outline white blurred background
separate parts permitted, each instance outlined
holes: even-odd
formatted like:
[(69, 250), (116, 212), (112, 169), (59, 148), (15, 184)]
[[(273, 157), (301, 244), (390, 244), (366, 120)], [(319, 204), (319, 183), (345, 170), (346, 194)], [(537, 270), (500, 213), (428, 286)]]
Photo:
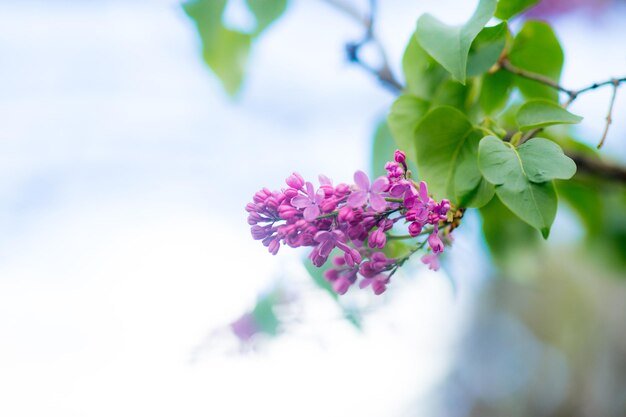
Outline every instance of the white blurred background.
[[(381, 299), (368, 298), (377, 311), (367, 317), (363, 333), (341, 320), (328, 299), (306, 302), (306, 320), (259, 351), (241, 355), (207, 348), (192, 362), (192, 353), (211, 333), (239, 316), (279, 277), (299, 285), (309, 285), (298, 252), (282, 250), (275, 258), (250, 237), (243, 207), (260, 187), (278, 188), (294, 169), (310, 179), (322, 172), (338, 181), (349, 181), (354, 170), (369, 166), (369, 143), (376, 120), (383, 116), (394, 98), (366, 73), (344, 62), (343, 43), (360, 38), (361, 28), (319, 0), (295, 0), (286, 14), (255, 45), (245, 86), (238, 101), (228, 99), (202, 61), (196, 31), (176, 0), (4, 1), (0, 2), (0, 416), (249, 416), (374, 416), (419, 415), (420, 400), (446, 372), (448, 354), (471, 300), (471, 291), (487, 265), (469, 232), (454, 250), (465, 270), (455, 296), (443, 274), (424, 273), (396, 278), (396, 289)], [(577, 14), (555, 22), (567, 56), (563, 83), (574, 88), (626, 72), (625, 13), (589, 18)], [(464, 0), (413, 1), (381, 0), (377, 27), (396, 70), (417, 16), (427, 10), (453, 23), (469, 17), (477, 2)], [(582, 96), (571, 109), (587, 116), (581, 130), (593, 145), (601, 136), (610, 90)], [(626, 158), (624, 118), (616, 117), (604, 152)], [(234, 25), (247, 24), (236, 3), (227, 12)], [(626, 94), (620, 95), (615, 108), (624, 115)]]

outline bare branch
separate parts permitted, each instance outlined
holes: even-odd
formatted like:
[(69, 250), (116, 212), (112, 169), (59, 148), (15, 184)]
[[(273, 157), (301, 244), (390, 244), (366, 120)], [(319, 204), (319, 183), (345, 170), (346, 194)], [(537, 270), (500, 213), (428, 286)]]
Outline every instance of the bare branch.
[[(364, 36), (360, 41), (346, 43), (346, 53), (349, 61), (354, 63), (373, 75), (386, 87), (395, 93), (400, 93), (403, 88), (402, 84), (396, 79), (392, 72), (384, 49), (381, 43), (375, 34), (374, 27), (376, 11), (376, 0), (369, 0), (370, 9), (367, 15), (363, 14), (351, 4), (341, 0), (322, 0), (326, 3), (350, 17), (362, 26), (365, 30)], [(362, 47), (370, 43), (374, 45), (380, 58), (381, 63), (379, 67), (375, 67), (365, 62), (360, 58), (359, 53)]]
[(612, 113), (616, 97), (616, 94), (619, 87), (620, 82), (617, 78), (612, 80), (613, 88), (612, 96), (610, 101), (608, 113), (606, 119), (606, 125), (602, 136), (597, 148), (600, 149), (603, 145), (608, 133), (610, 125), (612, 122)]

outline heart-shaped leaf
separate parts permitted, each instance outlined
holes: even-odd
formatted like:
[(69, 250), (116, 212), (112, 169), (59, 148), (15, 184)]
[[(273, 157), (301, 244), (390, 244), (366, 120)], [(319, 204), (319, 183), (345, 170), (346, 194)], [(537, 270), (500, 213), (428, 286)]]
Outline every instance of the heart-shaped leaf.
[(541, 231), (542, 235), (547, 238), (551, 226), (556, 214), (557, 206), (557, 196), (551, 179), (569, 179), (575, 174), (576, 167), (573, 161), (564, 155), (560, 147), (554, 142), (541, 138), (535, 138), (528, 141), (518, 148), (493, 136), (486, 136), (480, 142), (478, 156), (479, 167), (485, 179), (496, 186), (496, 193), (500, 199), (510, 210), (527, 223)]

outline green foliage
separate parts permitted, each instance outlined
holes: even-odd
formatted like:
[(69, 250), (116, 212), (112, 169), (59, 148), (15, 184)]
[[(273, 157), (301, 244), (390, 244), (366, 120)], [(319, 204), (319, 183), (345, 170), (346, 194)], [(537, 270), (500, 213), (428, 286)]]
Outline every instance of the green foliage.
[(251, 13), (255, 16), (257, 24), (253, 33), (246, 33), (223, 26), (222, 17), (228, 0), (193, 0), (183, 4), (183, 8), (187, 15), (194, 21), (202, 43), (202, 55), (206, 63), (221, 82), (226, 92), (231, 96), (235, 96), (240, 89), (245, 75), (249, 53), (254, 39), (285, 11), (287, 4), (287, 0), (246, 0)]
[(573, 161), (564, 155), (560, 147), (554, 142), (541, 138), (535, 138), (528, 141), (518, 148), (493, 136), (487, 136), (480, 141), (478, 161), (480, 169), (485, 179), (496, 186), (496, 193), (500, 200), (514, 213), (530, 225), (541, 231), (542, 235), (547, 238), (557, 210), (557, 196), (551, 180), (556, 179), (569, 179), (574, 175), (576, 167)]
[(526, 9), (538, 3), (540, 0), (499, 0), (495, 13), (495, 17), (503, 20), (507, 20), (511, 18), (520, 13)]
[(497, 0), (480, 0), (477, 9), (469, 21), (462, 25), (458, 26), (447, 25), (429, 14), (422, 15), (417, 22), (416, 34), (420, 44), (427, 52), (451, 74), (453, 78), (465, 85), (469, 50), (474, 40), (486, 24), (493, 16), (496, 9)]
[[(476, 154), (479, 140), (482, 136), (463, 113), (451, 107), (437, 107), (429, 112), (418, 125), (415, 134), (416, 158), (421, 179), (427, 182), (432, 193), (437, 199), (448, 198), (454, 202), (483, 203), (489, 191), (489, 186), (484, 184), (478, 169)], [(462, 171), (457, 175), (460, 166)]]
[(383, 120), (378, 123), (374, 134), (371, 159), (371, 165), (370, 172), (373, 178), (386, 175), (387, 173), (384, 167), (386, 162), (390, 160), (394, 154), (395, 150), (398, 148), (390, 131), (387, 121)]
[(448, 72), (435, 61), (424, 49), (419, 43), (415, 34), (413, 34), (410, 39), (403, 56), (402, 65), (406, 83), (405, 89), (407, 93), (425, 100), (430, 100), (434, 94), (441, 82), (448, 78)]
[(419, 122), (426, 113), (430, 105), (427, 101), (411, 95), (400, 95), (393, 104), (387, 119), (389, 127), (400, 149), (404, 150), (413, 162), (415, 159), (415, 130)]
[(483, 220), (482, 225), (483, 234), (492, 255), (497, 263), (503, 265), (508, 262), (511, 258), (519, 254), (520, 250), (530, 250), (539, 243), (539, 235), (536, 230), (523, 221), (513, 213), (495, 197), (486, 205), (480, 209), (480, 213)]
[(498, 25), (482, 29), (471, 45), (467, 65), (467, 76), (475, 76), (487, 72), (498, 60), (506, 44), (508, 32), (508, 28), (507, 23), (503, 22)]
[[(559, 81), (564, 60), (564, 56), (559, 42), (551, 27), (547, 23), (538, 21), (527, 21), (515, 38), (509, 56), (509, 60), (514, 66), (527, 71), (544, 76), (555, 82)], [(530, 98), (543, 98), (553, 101), (558, 101), (558, 92), (553, 88), (537, 81), (516, 76), (515, 83), (525, 97)]]
[(516, 119), (519, 127), (522, 131), (559, 124), (578, 124), (583, 118), (569, 112), (562, 107), (555, 103), (547, 100), (538, 99), (529, 101), (523, 104), (517, 112)]
[(256, 21), (255, 35), (259, 34), (263, 31), (282, 15), (287, 8), (288, 0), (246, 0), (246, 3), (249, 9), (255, 17)]
[(491, 115), (502, 109), (508, 101), (513, 85), (513, 75), (507, 71), (501, 70), (491, 74), (487, 74), (483, 77), (479, 101), (481, 108), (487, 115)]

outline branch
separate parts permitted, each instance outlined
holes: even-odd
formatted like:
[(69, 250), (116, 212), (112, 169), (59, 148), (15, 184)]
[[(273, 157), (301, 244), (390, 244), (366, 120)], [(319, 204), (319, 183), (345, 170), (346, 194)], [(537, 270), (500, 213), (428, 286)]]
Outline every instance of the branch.
[(569, 95), (570, 98), (574, 97), (578, 94), (576, 91), (568, 89), (555, 82), (551, 79), (543, 75), (527, 71), (520, 68), (516, 67), (512, 64), (506, 59), (502, 59), (500, 62), (500, 67), (511, 73), (530, 80), (536, 81), (543, 84), (565, 93)]
[(564, 93), (568, 94), (568, 100), (563, 105), (566, 109), (580, 94), (588, 92), (607, 85), (613, 85), (616, 90), (622, 82), (626, 82), (626, 77), (615, 78), (605, 81), (594, 83), (586, 87), (576, 90), (566, 88), (549, 78), (540, 74), (534, 73), (517, 67), (512, 64), (506, 58), (499, 61), (500, 67), (511, 73), (530, 80), (536, 81)]
[(612, 122), (612, 113), (616, 97), (616, 94), (619, 87), (619, 82), (616, 78), (612, 80), (613, 88), (612, 96), (610, 101), (608, 113), (606, 119), (606, 126), (600, 141), (596, 148), (600, 149), (602, 147), (607, 136), (610, 125)]
[[(369, 0), (370, 8), (369, 13), (366, 17), (356, 9), (353, 5), (342, 0), (322, 0), (326, 3), (350, 17), (363, 27), (365, 30), (364, 38), (359, 41), (346, 43), (346, 53), (349, 61), (359, 66), (376, 77), (382, 84), (393, 92), (397, 94), (401, 92), (403, 88), (402, 84), (396, 79), (392, 72), (384, 49), (381, 43), (375, 34), (374, 27), (376, 8), (376, 0)], [(362, 60), (359, 55), (360, 49), (369, 43), (373, 44), (377, 50), (381, 63), (378, 68), (370, 65)]]
[(578, 153), (573, 153), (565, 152), (576, 164), (579, 172), (584, 172), (594, 176), (608, 180), (624, 183), (626, 183), (626, 168), (622, 166), (618, 165), (595, 158), (591, 158), (586, 155)]
[[(594, 90), (603, 86), (612, 85), (613, 91), (606, 120), (606, 125), (602, 136), (597, 148), (600, 149), (603, 145), (608, 133), (609, 128), (612, 122), (612, 114), (618, 88), (622, 82), (626, 82), (626, 77), (618, 78), (613, 78), (606, 81), (594, 83), (588, 86), (578, 90), (567, 89), (551, 79), (543, 75), (527, 71), (517, 67), (512, 64), (505, 58), (499, 62), (501, 68), (511, 73), (527, 79), (536, 81), (559, 91), (567, 94), (568, 98), (562, 106), (566, 109), (580, 94)], [(519, 145), (533, 137), (543, 130), (542, 128), (537, 128), (530, 131), (521, 138)]]
[[(341, 0), (322, 0), (351, 17), (366, 29), (366, 35), (362, 41), (348, 44), (347, 49), (354, 44), (353, 51), (349, 50), (349, 60), (377, 77), (393, 94), (397, 95), (401, 93), (404, 87), (393, 75), (389, 67), (383, 47), (376, 37), (373, 30), (375, 14), (375, 0), (370, 0), (370, 14), (369, 18), (361, 15), (355, 8)], [(581, 94), (608, 85), (614, 85), (614, 95), (620, 84), (626, 81), (626, 77), (618, 78), (596, 83), (578, 90), (570, 90), (544, 76), (526, 71), (513, 66), (508, 60), (504, 59), (499, 63), (503, 69), (525, 78), (537, 81), (563, 92), (569, 96), (563, 107), (567, 107)], [(574, 160), (580, 172), (585, 172), (603, 179), (626, 183), (626, 168), (598, 159), (593, 159), (581, 154), (566, 152), (568, 156)], [(374, 42), (378, 49), (383, 63), (379, 69), (373, 68), (359, 59), (357, 49), (369, 42)], [(542, 129), (534, 129), (527, 133), (520, 141), (521, 143), (539, 133)], [(607, 120), (610, 119), (615, 98), (613, 96), (611, 103)]]

